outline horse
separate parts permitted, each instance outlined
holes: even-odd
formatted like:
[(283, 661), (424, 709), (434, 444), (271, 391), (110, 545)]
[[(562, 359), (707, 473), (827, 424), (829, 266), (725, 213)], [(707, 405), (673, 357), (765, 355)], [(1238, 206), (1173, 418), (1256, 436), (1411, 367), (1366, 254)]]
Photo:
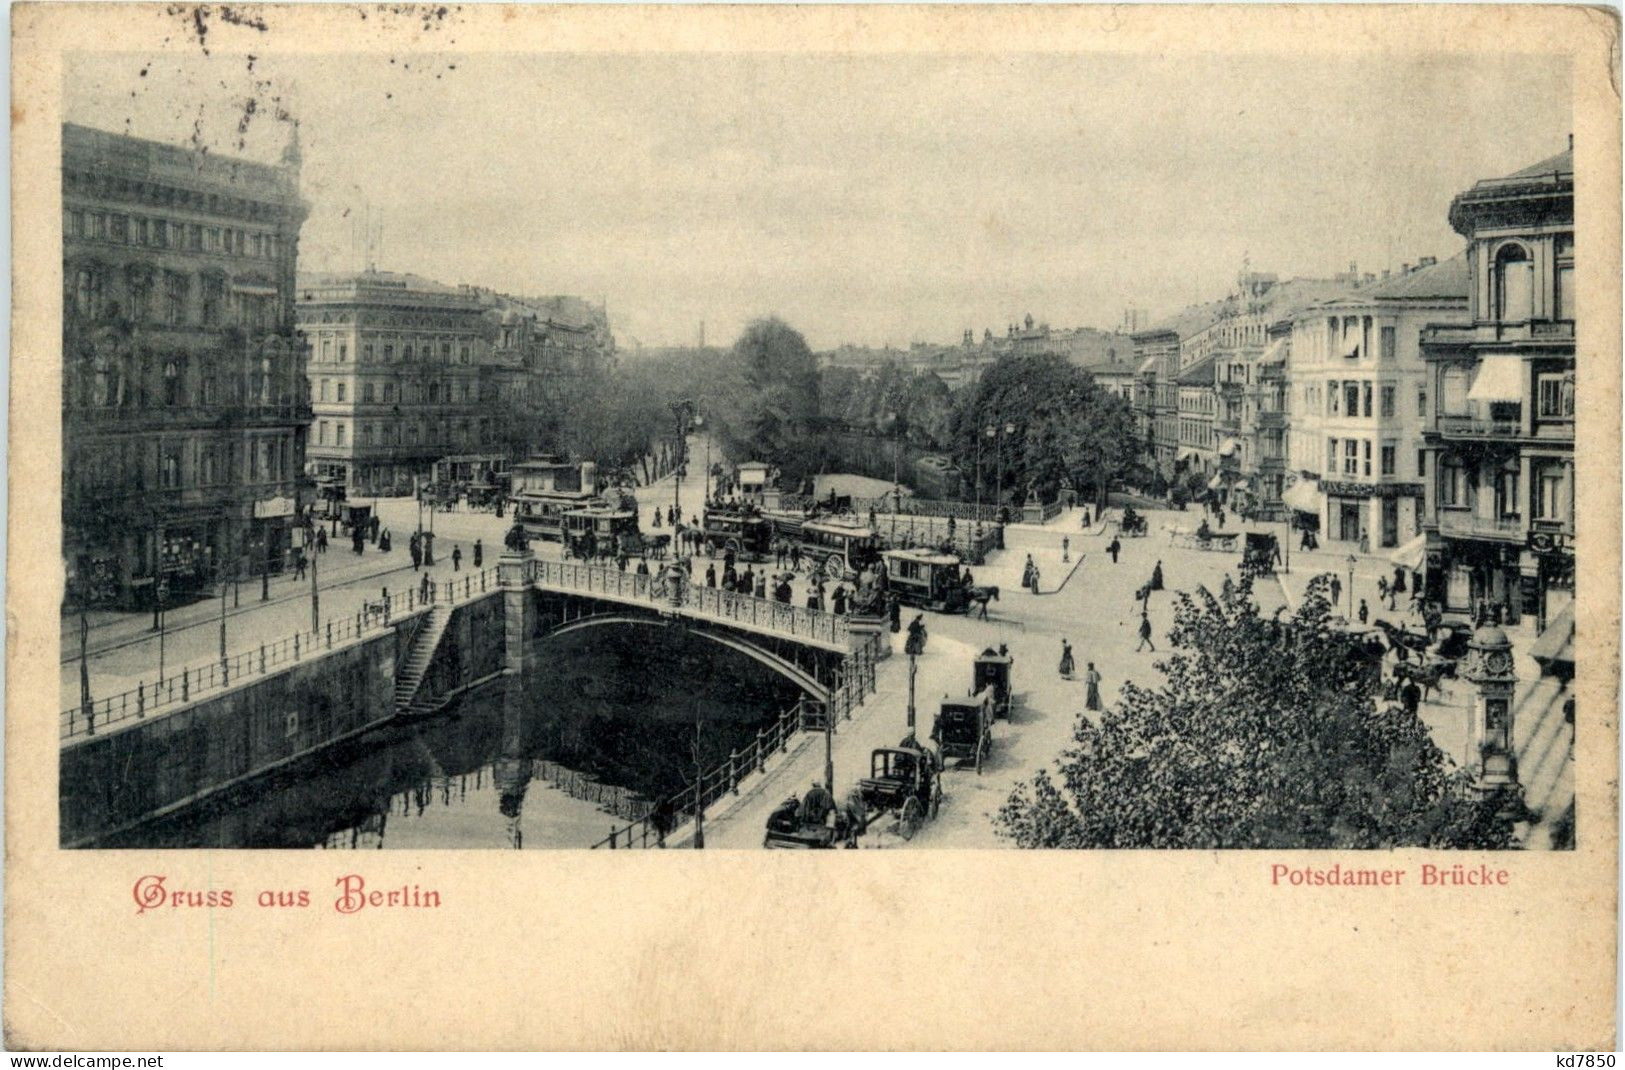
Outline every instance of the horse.
[(971, 586), (967, 592), (967, 610), (971, 606), (979, 607), (981, 619), (986, 619), (988, 602), (999, 600), (999, 586)]

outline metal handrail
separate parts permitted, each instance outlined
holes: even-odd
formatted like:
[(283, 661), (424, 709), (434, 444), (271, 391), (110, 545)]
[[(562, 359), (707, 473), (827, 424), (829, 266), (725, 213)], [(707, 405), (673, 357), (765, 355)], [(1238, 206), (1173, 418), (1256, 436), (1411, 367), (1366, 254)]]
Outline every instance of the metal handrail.
[(155, 710), (189, 704), (201, 696), (234, 686), (250, 676), (263, 676), (390, 629), (398, 617), (427, 609), (432, 602), (456, 604), (496, 588), (496, 568), (470, 573), (434, 586), (429, 603), (420, 599), (416, 587), (366, 602), (358, 613), (329, 617), (318, 630), (302, 630), (281, 640), (191, 666), (87, 705), (76, 704), (60, 712), (59, 735), (61, 740), (94, 735), (97, 730), (133, 719), (142, 719)]
[[(756, 739), (742, 751), (732, 751), (727, 760), (704, 772), (673, 800), (671, 825), (666, 835), (675, 831), (727, 794), (739, 795), (739, 783), (752, 772), (764, 772), (768, 756), (788, 749), (790, 738), (804, 727), (804, 716), (808, 706), (821, 706), (821, 714), (837, 721), (850, 719), (853, 708), (875, 691), (875, 651), (873, 642), (862, 645), (841, 663), (841, 685), (833, 690), (827, 703), (803, 697), (780, 714), (771, 726), (758, 730)], [(661, 846), (664, 838), (655, 826), (652, 812), (623, 826), (613, 826), (609, 835), (591, 845), (591, 850)]]

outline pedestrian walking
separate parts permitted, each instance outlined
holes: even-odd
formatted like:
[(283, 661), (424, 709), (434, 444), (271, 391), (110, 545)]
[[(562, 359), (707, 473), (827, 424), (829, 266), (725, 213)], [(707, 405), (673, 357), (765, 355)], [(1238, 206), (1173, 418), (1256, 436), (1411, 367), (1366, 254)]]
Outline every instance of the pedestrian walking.
[(1333, 605), (1339, 605), (1342, 586), (1341, 580), (1334, 574), (1330, 582), (1331, 601)]
[(1363, 625), (1368, 623), (1369, 612), (1366, 600), (1362, 598), (1359, 603), (1358, 610), (1358, 620)]
[(1092, 517), (1090, 508), (1085, 507), (1082, 514), (1082, 518), (1081, 527), (1086, 530), (1092, 526)]
[(1147, 614), (1143, 612), (1139, 628), (1139, 644), (1136, 648), (1136, 653), (1148, 647), (1152, 652), (1156, 649), (1152, 640), (1152, 628)]
[(1107, 548), (1113, 564), (1117, 563), (1119, 554), (1121, 550), (1121, 544), (1119, 538), (1115, 535)]
[(652, 527), (656, 529), (660, 528), (662, 525), (662, 515), (661, 511), (657, 506), (652, 521)]
[(1155, 564), (1151, 577), (1149, 586), (1149, 590), (1154, 591), (1159, 591), (1164, 589), (1164, 579), (1161, 560), (1159, 559)]
[(303, 550), (295, 550), (295, 579), (304, 579), (306, 572), (306, 558)]
[(1031, 574), (1031, 593), (1035, 595), (1039, 595), (1040, 571), (1035, 564)]
[(834, 612), (837, 616), (844, 615), (847, 610), (847, 594), (844, 586), (837, 586), (833, 594), (832, 603)]
[(1032, 577), (1035, 570), (1035, 565), (1031, 554), (1027, 554), (1025, 562), (1021, 582), (1021, 586), (1025, 589), (1030, 589), (1033, 585)]
[(1221, 507), (1216, 511), (1217, 525), (1219, 530), (1223, 530), (1225, 523), (1225, 510)]
[(792, 545), (790, 552), (791, 567), (793, 571), (799, 572), (801, 568), (801, 551), (799, 545)]
[(1072, 648), (1069, 640), (1063, 639), (1063, 646), (1061, 658), (1059, 664), (1059, 675), (1066, 680), (1072, 680), (1074, 672), (1074, 661)]
[(1368, 530), (1362, 529), (1360, 534), (1359, 547), (1359, 551), (1362, 555), (1369, 554), (1370, 550), (1370, 539)]
[(378, 540), (378, 548), (380, 552), (390, 552), (392, 545), (392, 537), (390, 531), (386, 528), (380, 532)]
[(627, 571), (630, 561), (629, 555), (623, 551), (617, 555), (616, 561), (617, 561), (618, 570), (623, 573)]
[(717, 578), (715, 567), (713, 563), (708, 563), (705, 575), (706, 587), (715, 589)]
[(482, 540), (477, 538), (473, 546), (473, 567), (477, 569), (482, 568), (483, 554)]
[(765, 599), (767, 594), (766, 587), (766, 582), (767, 574), (764, 572), (756, 576), (754, 587), (754, 597), (761, 599)]
[(463, 554), (459, 545), (454, 545), (452, 556), (452, 560), (454, 568), (454, 572), (460, 571), (460, 566)]
[(427, 604), (430, 600), (430, 592), (431, 582), (429, 574), (426, 572), (421, 574), (420, 591), (420, 601)]
[(648, 576), (650, 572), (646, 559), (640, 558), (635, 571), (638, 576)]
[[(898, 634), (901, 628), (900, 619), (900, 603), (895, 595), (888, 595), (887, 604), (887, 610), (889, 621), (889, 629), (892, 634)], [(985, 602), (983, 607), (985, 620)]]
[(1062, 544), (1063, 554), (1063, 563), (1070, 562), (1069, 549), (1070, 542), (1069, 537), (1063, 536)]
[(1102, 710), (1102, 704), (1100, 691), (1101, 675), (1097, 672), (1092, 662), (1087, 665), (1085, 676), (1086, 690), (1086, 709), (1097, 711)]
[(1409, 678), (1400, 690), (1400, 694), (1403, 707), (1407, 714), (1414, 716), (1418, 714), (1421, 697), (1421, 690), (1414, 678)]

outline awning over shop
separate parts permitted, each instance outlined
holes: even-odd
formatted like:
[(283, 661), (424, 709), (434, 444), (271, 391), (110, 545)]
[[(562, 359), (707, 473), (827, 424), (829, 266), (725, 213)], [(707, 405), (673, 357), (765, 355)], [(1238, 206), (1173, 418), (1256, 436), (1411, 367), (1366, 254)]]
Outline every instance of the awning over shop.
[(1483, 358), (1468, 395), (1468, 400), (1482, 402), (1520, 402), (1524, 398), (1525, 366), (1520, 357), (1502, 355)]
[(1270, 344), (1260, 359), (1260, 364), (1269, 364), (1284, 363), (1288, 357), (1289, 339), (1283, 338)]
[(1554, 665), (1564, 665), (1572, 672), (1574, 657), (1574, 635), (1575, 625), (1573, 605), (1571, 601), (1554, 617), (1530, 646), (1530, 656), (1541, 665), (1543, 672), (1551, 672)]
[(1234, 455), (1240, 447), (1237, 440), (1233, 438), (1227, 438), (1220, 445), (1218, 452), (1221, 457), (1229, 457)]
[(1389, 555), (1389, 562), (1413, 571), (1421, 571), (1425, 558), (1426, 535), (1418, 535), (1396, 549)]
[(1322, 511), (1323, 497), (1316, 482), (1308, 480), (1301, 480), (1285, 490), (1282, 496), (1283, 503), (1297, 511), (1317, 515)]

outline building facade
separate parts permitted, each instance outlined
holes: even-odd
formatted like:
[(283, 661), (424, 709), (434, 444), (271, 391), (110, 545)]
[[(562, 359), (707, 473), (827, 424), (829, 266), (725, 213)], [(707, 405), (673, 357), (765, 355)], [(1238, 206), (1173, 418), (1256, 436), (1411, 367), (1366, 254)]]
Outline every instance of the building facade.
[(1182, 442), (1179, 418), (1179, 387), (1176, 380), (1179, 371), (1180, 335), (1173, 329), (1157, 329), (1134, 334), (1133, 348), (1137, 379), (1134, 400), (1136, 418), (1146, 447), (1148, 464), (1165, 480), (1172, 479)]
[(307, 451), (313, 473), (321, 479), (342, 483), (354, 495), (404, 494), (431, 479), (434, 462), (448, 455), (481, 453), (502, 442), (498, 404), (518, 357), (507, 351), (493, 360), (494, 332), (478, 295), (411, 275), (372, 271), (362, 273), (309, 275), (298, 281), (298, 320), (310, 346), (309, 375), (313, 413)]
[(1424, 505), (1429, 594), (1450, 609), (1466, 610), (1486, 602), (1514, 624), (1526, 616), (1542, 627), (1572, 600), (1574, 581), (1574, 469), (1575, 353), (1573, 169), (1571, 149), (1503, 178), (1484, 180), (1453, 198), (1449, 214), (1450, 225), (1467, 240), (1469, 322), (1428, 327), (1421, 339), (1428, 399), (1423, 452), (1429, 466)]
[(1427, 462), (1422, 434), (1429, 393), (1420, 345), (1426, 325), (1466, 321), (1468, 281), (1465, 256), (1440, 263), (1423, 257), (1415, 268), (1362, 289), (1358, 296), (1318, 304), (1299, 311), (1292, 320), (1289, 365), (1292, 417), (1290, 452), (1297, 479), (1290, 504), (1310, 517), (1325, 540), (1388, 549), (1409, 542), (1421, 532)]
[(81, 604), (138, 607), (178, 602), (224, 578), (284, 568), (304, 493), (303, 471), (310, 409), (305, 387), (305, 350), (295, 328), (294, 288), (300, 228), (308, 210), (299, 195), (300, 158), (296, 131), (278, 167), (65, 124), (62, 130), (63, 260), (63, 523), (69, 599)]

